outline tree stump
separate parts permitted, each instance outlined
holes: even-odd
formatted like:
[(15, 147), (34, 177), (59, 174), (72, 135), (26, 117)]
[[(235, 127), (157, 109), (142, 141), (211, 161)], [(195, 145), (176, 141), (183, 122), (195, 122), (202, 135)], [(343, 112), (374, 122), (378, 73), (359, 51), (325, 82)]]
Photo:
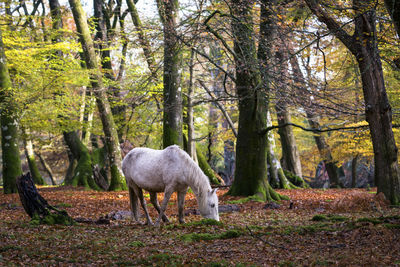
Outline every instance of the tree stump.
[(48, 204), (48, 203), (39, 193), (33, 181), (30, 172), (17, 178), (16, 181), (17, 187), (21, 202), (26, 212), (32, 219), (32, 224), (56, 224), (71, 225), (76, 222), (68, 215), (66, 211), (58, 209)]

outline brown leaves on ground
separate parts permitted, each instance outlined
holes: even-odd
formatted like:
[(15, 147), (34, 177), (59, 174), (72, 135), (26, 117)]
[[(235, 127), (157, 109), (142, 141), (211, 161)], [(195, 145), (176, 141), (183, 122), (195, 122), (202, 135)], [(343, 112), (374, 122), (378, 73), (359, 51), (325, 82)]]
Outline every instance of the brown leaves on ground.
[[(383, 196), (364, 189), (301, 189), (297, 190), (280, 190), (279, 193), (289, 196), (291, 201), (281, 201), (279, 209), (264, 209), (265, 203), (249, 201), (239, 205), (242, 211), (220, 214), (222, 224), (216, 224), (205, 221), (198, 215), (190, 215), (185, 217), (187, 224), (178, 225), (177, 216), (176, 196), (174, 194), (166, 211), (172, 222), (159, 228), (144, 226), (130, 220), (114, 221), (107, 225), (79, 224), (73, 226), (47, 225), (34, 226), (29, 223), (30, 218), (26, 215), (21, 205), (17, 194), (5, 195), (0, 191), (0, 265), (22, 265), (101, 266), (119, 265), (124, 266), (140, 265), (145, 266), (187, 266), (208, 264), (215, 266), (247, 265), (264, 266), (306, 266), (310, 265), (367, 266), (384, 266), (400, 264), (400, 210), (389, 206)], [(70, 216), (95, 220), (113, 211), (129, 210), (129, 197), (127, 191), (117, 192), (105, 192), (85, 191), (79, 188), (67, 187), (41, 188), (39, 193), (52, 205), (67, 210)], [(225, 196), (226, 190), (219, 190), (220, 205), (225, 205), (241, 198)], [(185, 209), (198, 208), (193, 194), (188, 194), (186, 198)], [(150, 204), (148, 208), (153, 219), (158, 215)]]

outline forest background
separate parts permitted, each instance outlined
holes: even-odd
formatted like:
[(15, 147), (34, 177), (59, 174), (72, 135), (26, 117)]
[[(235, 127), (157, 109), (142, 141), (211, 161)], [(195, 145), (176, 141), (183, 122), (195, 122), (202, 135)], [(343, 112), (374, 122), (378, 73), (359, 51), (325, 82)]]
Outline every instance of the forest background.
[[(376, 185), (394, 205), (398, 202), (400, 193), (396, 141), (399, 132), (392, 125), (397, 125), (399, 98), (399, 49), (395, 2), (387, 1), (258, 1), (197, 1), (189, 4), (176, 1), (157, 1), (153, 16), (145, 16), (137, 10), (134, 1), (94, 1), (92, 5), (85, 4), (89, 17), (84, 14), (79, 1), (69, 1), (69, 5), (52, 0), (47, 3), (42, 1), (24, 2), (2, 1), (2, 109), (2, 155), (4, 193), (16, 192), (14, 178), (22, 173), (18, 150), (24, 150), (28, 162), (23, 171), (30, 170), (37, 184), (68, 184), (113, 190), (127, 189), (119, 169), (123, 155), (133, 147), (143, 146), (161, 149), (171, 144), (177, 144), (186, 149), (207, 173), (213, 183), (233, 183), (230, 193), (234, 195), (256, 195), (263, 199), (279, 199), (272, 188), (292, 188), (306, 186), (301, 178), (313, 182), (318, 165), (323, 161), (330, 187), (356, 186), (356, 181), (342, 181), (337, 167), (352, 161), (352, 177), (356, 177), (357, 163), (362, 161), (374, 178), (363, 184)], [(34, 166), (41, 161), (40, 171)], [(366, 78), (375, 75), (375, 81)]]

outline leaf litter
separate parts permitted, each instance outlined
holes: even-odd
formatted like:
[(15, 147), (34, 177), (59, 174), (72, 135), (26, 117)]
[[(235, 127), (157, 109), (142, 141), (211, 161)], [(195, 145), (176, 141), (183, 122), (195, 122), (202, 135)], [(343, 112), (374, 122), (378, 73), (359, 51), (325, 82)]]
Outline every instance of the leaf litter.
[[(264, 208), (266, 203), (254, 201), (240, 201), (240, 197), (225, 196), (227, 189), (220, 189), (219, 193), (220, 205), (228, 205), (238, 203), (239, 208), (233, 212), (225, 212), (220, 214), (221, 223), (213, 223), (191, 212), (185, 218), (187, 224), (179, 225), (177, 218), (176, 194), (172, 196), (166, 212), (172, 223), (163, 225), (159, 228), (146, 226), (129, 219), (110, 220), (110, 224), (95, 224), (79, 223), (73, 226), (49, 225), (33, 225), (29, 223), (30, 219), (20, 204), (18, 194), (5, 195), (0, 191), (0, 265), (10, 266), (14, 265), (101, 266), (192, 266), (200, 265), (219, 266), (293, 266), (323, 265), (328, 266), (364, 265), (395, 266), (400, 264), (400, 246), (394, 246), (400, 242), (400, 208), (389, 206), (382, 195), (363, 189), (312, 189), (278, 190), (281, 194), (291, 197), (289, 201), (282, 201), (273, 209)], [(127, 191), (117, 192), (106, 192), (86, 191), (81, 188), (69, 187), (44, 187), (39, 189), (42, 196), (51, 204), (66, 210), (74, 218), (84, 218), (94, 221), (116, 212), (129, 210), (129, 195)], [(198, 207), (193, 194), (188, 194), (185, 203), (185, 210), (194, 210)], [(154, 208), (149, 204), (150, 216), (155, 219), (157, 214)], [(162, 193), (158, 199), (162, 201)]]

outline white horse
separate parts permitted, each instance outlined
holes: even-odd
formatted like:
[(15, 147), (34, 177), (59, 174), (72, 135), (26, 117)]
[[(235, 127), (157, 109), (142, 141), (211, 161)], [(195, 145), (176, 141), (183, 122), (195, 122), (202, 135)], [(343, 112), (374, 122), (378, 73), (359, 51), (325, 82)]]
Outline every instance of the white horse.
[[(206, 218), (210, 218), (219, 221), (217, 190), (211, 188), (209, 181), (207, 177), (185, 151), (181, 150), (178, 146), (173, 145), (161, 150), (157, 150), (141, 147), (132, 149), (124, 158), (122, 164), (122, 168), (129, 190), (131, 210), (137, 222), (139, 219), (138, 197), (144, 211), (148, 226), (153, 224), (146, 208), (146, 202), (143, 196), (143, 189), (149, 192), (151, 202), (159, 214), (156, 224), (158, 227), (161, 219), (165, 222), (169, 221), (165, 214), (164, 214), (169, 200), (173, 192), (177, 191), (179, 222), (184, 223), (183, 215), (185, 197), (188, 187), (191, 187), (196, 197), (201, 215)], [(164, 199), (160, 208), (157, 198), (157, 192), (164, 192)]]

